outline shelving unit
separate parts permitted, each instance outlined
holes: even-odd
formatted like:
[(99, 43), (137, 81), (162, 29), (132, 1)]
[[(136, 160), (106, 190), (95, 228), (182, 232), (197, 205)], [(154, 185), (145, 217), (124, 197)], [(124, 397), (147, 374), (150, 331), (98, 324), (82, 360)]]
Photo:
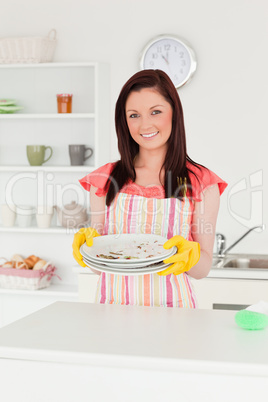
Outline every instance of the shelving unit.
[[(6, 142), (0, 141), (0, 168), (10, 164), (10, 148), (15, 152), (15, 160), (20, 159), (27, 163), (25, 147), (34, 141), (38, 144), (42, 141), (49, 141), (49, 145), (57, 151), (64, 145), (71, 143), (82, 143), (83, 139), (87, 145), (93, 148), (94, 153), (87, 166), (95, 168), (107, 162), (110, 156), (110, 149), (109, 145), (110, 129), (109, 86), (110, 88), (109, 66), (104, 63), (90, 62), (74, 62), (70, 63), (49, 63), (0, 65), (0, 76), (1, 98), (15, 99), (19, 105), (24, 107), (23, 111), (12, 114), (0, 114), (0, 138), (2, 130)], [(57, 107), (56, 94), (65, 92), (73, 93), (73, 113), (57, 114)], [(56, 155), (59, 165), (67, 165), (69, 161), (68, 150), (66, 149), (64, 159), (62, 155)], [(54, 155), (45, 167), (55, 164)], [(23, 139), (16, 132), (24, 132)], [(18, 149), (14, 149), (14, 141), (16, 140)], [(36, 137), (35, 132), (41, 133)], [(24, 163), (20, 163), (19, 170)], [(62, 137), (66, 137), (65, 143)]]
[(53, 227), (42, 229), (44, 228), (39, 228), (34, 226), (28, 227), (17, 227), (19, 226), (8, 227), (0, 226), (0, 232), (13, 233), (18, 233), (39, 234), (73, 234), (74, 232), (73, 230), (64, 228), (62, 227)]
[[(16, 99), (18, 105), (24, 106), (24, 110), (13, 114), (0, 114), (0, 173), (4, 173), (0, 181), (0, 191), (15, 173), (20, 173), (19, 186), (16, 184), (14, 191), (15, 204), (32, 204), (31, 198), (26, 201), (20, 195), (25, 186), (23, 193), (33, 194), (29, 177), (25, 177), (25, 185), (21, 176), (25, 173), (53, 173), (56, 187), (59, 176), (61, 184), (69, 178), (74, 184), (84, 174), (88, 173), (110, 160), (110, 149), (109, 142), (110, 138), (109, 77), (109, 66), (104, 63), (91, 62), (62, 63), (6, 64), (0, 65), (0, 76), (1, 98)], [(53, 150), (52, 158), (42, 166), (29, 166), (26, 154), (26, 146), (31, 144), (50, 145)], [(82, 166), (70, 166), (68, 147), (72, 143), (85, 144), (93, 149), (93, 156)], [(57, 114), (56, 94), (64, 92), (73, 93), (73, 113), (63, 114)], [(5, 203), (5, 190), (0, 192), (0, 203)], [(45, 181), (52, 185), (51, 178), (43, 177)]]
[(96, 114), (92, 113), (81, 113), (61, 114), (46, 113), (40, 114), (42, 113), (34, 114), (30, 113), (26, 114), (20, 113), (16, 113), (18, 114), (0, 114), (0, 120), (3, 119), (11, 120), (18, 119), (61, 119), (65, 120), (72, 119), (94, 119)]
[(12, 166), (10, 165), (6, 165), (4, 166), (0, 166), (0, 172), (36, 172), (40, 171), (47, 172), (56, 172), (71, 173), (69, 172), (75, 173), (92, 172), (95, 168), (96, 167), (88, 166), (38, 166), (16, 165)]
[[(15, 99), (18, 105), (25, 107), (22, 111), (12, 114), (0, 114), (0, 204), (6, 203), (7, 190), (15, 205), (26, 205), (49, 204), (62, 206), (75, 199), (88, 208), (88, 196), (78, 183), (78, 179), (102, 165), (110, 161), (110, 129), (111, 125), (110, 104), (110, 84), (109, 67), (106, 63), (89, 62), (20, 64), (0, 65), (0, 99)], [(57, 261), (57, 273), (62, 279), (60, 284), (52, 285), (47, 289), (30, 292), (0, 289), (0, 294), (12, 303), (9, 296), (30, 298), (39, 296), (39, 306), (47, 300), (67, 298), (65, 300), (76, 298), (78, 289), (76, 283), (77, 277), (72, 272), (73, 261), (71, 251), (71, 241), (74, 230), (54, 225), (47, 229), (41, 229), (35, 226), (25, 228), (17, 227), (3, 227), (0, 222), (2, 256), (10, 257), (19, 250), (24, 253), (35, 254), (35, 250), (50, 260)], [(30, 166), (27, 159), (26, 146), (33, 144), (51, 146), (53, 150), (53, 157), (42, 166)], [(71, 166), (68, 151), (68, 144), (82, 144), (93, 149), (93, 156), (82, 166)], [(57, 93), (73, 93), (73, 114), (57, 114)], [(71, 272), (74, 278), (74, 284), (70, 284)]]

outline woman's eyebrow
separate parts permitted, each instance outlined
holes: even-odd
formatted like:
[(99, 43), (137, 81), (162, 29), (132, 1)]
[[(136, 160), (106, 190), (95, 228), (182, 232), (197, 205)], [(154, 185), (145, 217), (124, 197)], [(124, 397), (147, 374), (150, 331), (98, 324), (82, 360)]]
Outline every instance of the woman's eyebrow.
[(137, 114), (137, 110), (131, 109), (130, 109), (125, 112), (136, 112)]
[[(150, 106), (150, 110), (155, 108), (158, 107), (164, 107), (164, 105), (158, 104), (159, 105), (155, 105), (151, 107)], [(134, 112), (138, 113), (137, 110), (133, 109), (130, 109), (125, 112)]]
[(156, 105), (155, 105), (150, 108), (151, 109), (153, 109), (157, 107), (164, 107), (164, 105), (160, 104)]

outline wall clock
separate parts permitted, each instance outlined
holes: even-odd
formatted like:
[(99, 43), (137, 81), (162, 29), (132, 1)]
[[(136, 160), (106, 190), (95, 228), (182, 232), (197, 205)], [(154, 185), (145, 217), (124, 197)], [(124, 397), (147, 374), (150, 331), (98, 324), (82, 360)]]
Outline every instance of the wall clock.
[(173, 82), (176, 88), (178, 88), (182, 86), (191, 79), (196, 69), (197, 62), (196, 59), (195, 52), (187, 41), (176, 36), (170, 35), (161, 35), (156, 37), (149, 42), (147, 44), (142, 51), (140, 59), (140, 65), (141, 69), (160, 69), (167, 73)]

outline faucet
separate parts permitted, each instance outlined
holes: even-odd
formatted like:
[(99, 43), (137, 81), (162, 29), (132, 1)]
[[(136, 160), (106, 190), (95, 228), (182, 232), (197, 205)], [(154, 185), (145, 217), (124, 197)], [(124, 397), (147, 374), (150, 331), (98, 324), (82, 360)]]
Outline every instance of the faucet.
[(255, 226), (251, 228), (246, 232), (231, 245), (227, 248), (225, 248), (226, 243), (226, 239), (224, 235), (220, 233), (217, 233), (216, 235), (217, 249), (217, 253), (218, 257), (225, 257), (226, 254), (236, 245), (253, 230), (258, 229), (264, 230), (266, 226), (262, 225), (258, 225), (260, 226)]

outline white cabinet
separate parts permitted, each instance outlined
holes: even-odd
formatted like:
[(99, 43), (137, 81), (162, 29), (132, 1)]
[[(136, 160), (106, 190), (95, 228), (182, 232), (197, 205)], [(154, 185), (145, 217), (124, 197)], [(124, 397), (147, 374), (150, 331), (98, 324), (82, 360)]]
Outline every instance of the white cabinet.
[[(261, 300), (267, 301), (268, 289), (268, 280), (264, 279), (252, 279), (230, 278), (225, 278), (223, 273), (223, 277), (210, 277), (197, 280), (190, 278), (195, 291), (198, 303), (198, 308), (205, 309), (222, 309), (239, 310), (249, 305), (254, 304)], [(78, 295), (79, 301), (94, 303), (96, 289), (99, 276), (91, 272), (89, 268), (81, 268), (77, 267), (73, 270), (78, 276)]]
[(78, 295), (76, 290), (73, 286), (63, 285), (55, 285), (48, 288), (36, 291), (14, 290), (0, 289), (0, 327), (7, 325), (14, 321), (22, 318), (57, 301), (78, 302)]
[[(23, 106), (23, 110), (13, 114), (0, 114), (0, 205), (9, 202), (19, 205), (40, 205), (49, 204), (62, 206), (74, 200), (79, 204), (89, 207), (89, 194), (81, 187), (78, 180), (94, 169), (110, 161), (110, 130), (111, 124), (110, 101), (110, 86), (109, 67), (106, 63), (90, 62), (77, 62), (73, 63), (49, 63), (0, 65), (0, 99), (15, 99), (18, 105)], [(7, 229), (0, 223), (1, 248), (0, 257), (10, 258), (15, 252), (26, 257), (32, 253), (44, 259), (53, 261), (62, 280), (54, 280), (56, 286), (62, 287), (70, 285), (70, 298), (77, 287), (77, 278), (71, 270), (74, 263), (71, 245), (75, 229), (61, 228), (55, 212), (51, 227), (47, 229), (39, 229), (34, 218), (31, 227), (23, 228), (16, 226)], [(27, 159), (26, 145), (43, 145), (53, 147), (53, 157), (41, 166), (30, 166)], [(93, 149), (93, 155), (81, 166), (70, 166), (68, 144), (83, 144)], [(57, 93), (73, 93), (72, 114), (57, 114)], [(60, 290), (52, 297), (60, 299)], [(33, 304), (40, 305), (35, 297)], [(2, 300), (4, 294), (0, 294)], [(9, 294), (14, 296), (14, 292)], [(44, 293), (44, 297), (49, 297)]]
[(203, 278), (205, 279), (197, 280), (191, 279), (197, 296), (198, 304), (198, 308), (213, 309), (225, 309), (238, 310), (252, 304), (254, 304), (261, 300), (267, 300), (268, 290), (268, 280), (248, 279), (213, 278)]

